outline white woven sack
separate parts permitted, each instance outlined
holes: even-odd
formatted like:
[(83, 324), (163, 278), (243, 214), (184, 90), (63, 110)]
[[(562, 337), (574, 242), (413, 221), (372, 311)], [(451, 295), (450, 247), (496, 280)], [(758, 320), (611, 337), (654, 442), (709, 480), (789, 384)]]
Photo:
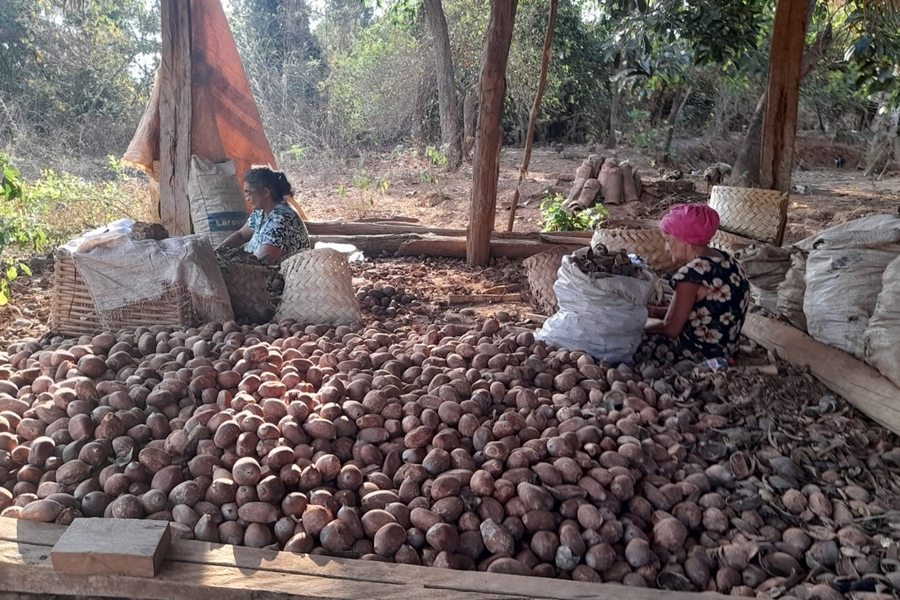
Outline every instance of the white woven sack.
[(787, 271), (785, 278), (777, 288), (777, 298), (776, 311), (785, 317), (795, 327), (807, 333), (807, 320), (802, 308), (806, 289), (805, 277), (807, 256), (805, 252), (798, 250), (791, 255), (791, 268)]
[(613, 276), (595, 279), (580, 270), (571, 256), (564, 256), (554, 286), (559, 310), (547, 320), (536, 334), (535, 338), (559, 347), (584, 350), (596, 358), (608, 362), (630, 361), (640, 342), (648, 312), (646, 307), (656, 288), (656, 278), (649, 268), (642, 268), (640, 277)]
[(352, 275), (346, 255), (333, 249), (316, 249), (298, 253), (283, 262), (281, 268), (285, 283), (282, 299), (275, 316), (275, 320), (291, 319), (299, 323), (342, 325), (355, 326), (361, 322), (361, 314), (359, 304), (352, 285)]
[(900, 386), (900, 336), (900, 258), (896, 258), (885, 269), (882, 279), (882, 289), (878, 296), (874, 312), (864, 336), (865, 360), (896, 385)]
[(208, 238), (214, 247), (222, 243), (229, 235), (242, 227), (247, 219), (245, 197), (236, 178), (234, 160), (216, 163), (193, 154), (191, 161), (188, 190), (191, 218), (194, 233)]
[(811, 251), (806, 264), (806, 288), (803, 304), (809, 334), (815, 339), (850, 353), (860, 359), (864, 358), (864, 336), (876, 306), (876, 300), (882, 286), (882, 279), (885, 269), (900, 253), (900, 246), (886, 244), (878, 247), (823, 248)]

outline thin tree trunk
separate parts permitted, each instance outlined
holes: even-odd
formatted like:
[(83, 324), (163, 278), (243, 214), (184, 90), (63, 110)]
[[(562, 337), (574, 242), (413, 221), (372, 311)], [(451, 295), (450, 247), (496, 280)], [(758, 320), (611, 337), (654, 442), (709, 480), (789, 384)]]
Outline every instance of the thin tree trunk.
[(551, 46), (558, 5), (558, 0), (550, 0), (549, 13), (544, 42), (538, 87), (535, 96), (534, 102), (530, 113), (525, 145), (523, 160), (510, 208), (507, 231), (513, 231), (516, 212), (520, 195), (521, 184), (528, 171), (531, 156), (534, 130), (546, 82), (551, 52)]
[(760, 157), (762, 128), (766, 102), (766, 93), (763, 93), (759, 99), (754, 112), (748, 124), (747, 129), (734, 165), (733, 174), (733, 185), (745, 187), (755, 187), (759, 185), (760, 175)]
[(506, 90), (506, 71), (518, 0), (492, 0), (490, 19), (485, 41), (480, 78), (480, 108), (476, 135), (470, 215), (466, 248), (467, 264), (486, 266), (490, 258), (490, 239), (494, 226), (499, 170), (499, 156), (502, 137), (501, 121)]
[(464, 137), (462, 146), (464, 159), (468, 160), (474, 145), (475, 135), (475, 128), (477, 116), (477, 88), (473, 85), (467, 90), (464, 101), (463, 107)]
[(462, 150), (459, 112), (448, 28), (442, 5), (441, 0), (424, 0), (426, 18), (433, 36), (442, 141), (447, 150), (448, 170), (456, 171), (462, 163)]
[(667, 165), (670, 160), (670, 154), (674, 133), (678, 119), (693, 91), (692, 87), (688, 86), (679, 102), (676, 96), (668, 120), (668, 129), (663, 152), (662, 162)]
[(613, 149), (617, 147), (618, 112), (621, 98), (621, 92), (617, 82), (613, 82), (613, 94), (610, 108), (609, 133), (605, 146), (608, 149)]

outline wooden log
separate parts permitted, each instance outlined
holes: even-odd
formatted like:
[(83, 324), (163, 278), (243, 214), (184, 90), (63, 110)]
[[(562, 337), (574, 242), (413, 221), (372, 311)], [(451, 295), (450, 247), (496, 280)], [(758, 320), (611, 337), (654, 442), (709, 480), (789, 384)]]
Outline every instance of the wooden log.
[(160, 80), (160, 170), (159, 203), (161, 224), (174, 236), (190, 235), (191, 231), (190, 209), (187, 190), (190, 169), (192, 104), (191, 89), (191, 3), (178, 0), (162, 0), (160, 7), (162, 26), (162, 34)]
[[(808, 0), (778, 0), (772, 30), (766, 107), (762, 132), (760, 183), (763, 188), (779, 190), (784, 194), (790, 191), (797, 121), (799, 94), (809, 10), (811, 5)], [(780, 238), (776, 243), (780, 245)]]
[[(399, 252), (401, 256), (422, 256), (461, 258), (466, 257), (466, 240), (462, 238), (436, 237), (422, 237), (424, 238), (411, 240), (400, 245)], [(584, 245), (558, 244), (548, 243), (535, 240), (512, 240), (492, 239), (490, 243), (490, 255), (496, 257), (504, 257), (510, 259), (522, 259), (550, 249), (557, 248), (561, 245), (571, 247), (572, 251)]]
[(494, 229), (499, 172), (499, 158), (502, 139), (502, 124), (503, 108), (506, 92), (506, 71), (518, 0), (495, 0), (491, 2), (490, 17), (484, 43), (479, 81), (480, 89), (480, 105), (473, 163), (472, 187), (470, 207), (469, 234), (466, 239), (466, 261), (473, 265), (487, 265), (491, 254), (491, 233)]
[(809, 367), (812, 374), (830, 389), (843, 397), (862, 412), (894, 433), (900, 435), (900, 404), (896, 403), (900, 395), (900, 389), (874, 369), (847, 353), (817, 341), (792, 326), (755, 314), (748, 314), (741, 332), (749, 339), (772, 351), (780, 358), (794, 365)]
[(479, 304), (499, 302), (520, 302), (522, 299), (522, 294), (518, 293), (510, 294), (478, 294), (448, 295), (448, 303), (452, 305), (467, 304)]
[(455, 228), (437, 228), (408, 223), (380, 222), (365, 222), (337, 220), (333, 221), (306, 221), (305, 225), (310, 236), (386, 235), (391, 234), (431, 234), (451, 236), (466, 236), (466, 230)]
[(80, 575), (115, 574), (139, 577), (154, 577), (159, 569), (173, 537), (166, 521), (122, 519), (78, 518), (74, 520), (54, 546), (50, 553), (54, 571)]

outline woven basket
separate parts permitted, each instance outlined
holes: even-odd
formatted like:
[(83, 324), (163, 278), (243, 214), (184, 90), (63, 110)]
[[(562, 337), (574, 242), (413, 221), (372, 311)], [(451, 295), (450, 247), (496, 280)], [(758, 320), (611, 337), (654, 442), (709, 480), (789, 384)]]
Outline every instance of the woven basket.
[(662, 233), (659, 229), (659, 221), (647, 219), (634, 219), (632, 220), (611, 220), (605, 221), (596, 229), (591, 241), (592, 248), (601, 243), (611, 251), (617, 251), (624, 248), (629, 252), (643, 257), (651, 268), (660, 273), (672, 272), (679, 266), (672, 262), (671, 258), (665, 248), (665, 240)]
[(97, 313), (89, 290), (76, 268), (70, 253), (59, 248), (55, 255), (53, 286), (51, 296), (50, 329), (56, 334), (74, 337), (85, 335), (92, 335), (105, 330), (114, 330), (143, 326), (159, 325), (176, 328), (193, 326), (196, 322), (189, 291), (181, 285), (167, 287), (161, 297), (156, 300), (126, 306), (116, 310), (114, 315), (103, 318)]
[(734, 234), (770, 243), (777, 240), (784, 229), (789, 196), (775, 190), (722, 186), (714, 186), (711, 191), (709, 205), (719, 213), (721, 229)]
[(523, 265), (526, 270), (533, 305), (547, 315), (552, 315), (558, 310), (557, 299), (553, 287), (557, 279), (558, 272), (562, 259), (569, 251), (564, 247), (559, 247), (536, 254), (524, 260)]
[(352, 275), (346, 255), (333, 249), (317, 249), (298, 253), (283, 262), (281, 270), (285, 280), (284, 292), (276, 314), (276, 320), (291, 319), (299, 323), (342, 325), (358, 325), (361, 320), (361, 311), (352, 284)]
[(238, 263), (230, 263), (226, 266), (221, 266), (221, 271), (229, 296), (236, 321), (255, 323), (268, 323), (275, 312), (267, 287), (269, 268), (261, 265)]
[(754, 240), (727, 232), (719, 229), (709, 243), (710, 247), (726, 252), (732, 256), (737, 252), (759, 242)]

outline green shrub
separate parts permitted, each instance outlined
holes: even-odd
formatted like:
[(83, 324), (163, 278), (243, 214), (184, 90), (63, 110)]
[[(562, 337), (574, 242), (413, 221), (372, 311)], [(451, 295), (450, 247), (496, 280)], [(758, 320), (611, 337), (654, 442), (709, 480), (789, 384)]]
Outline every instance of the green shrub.
[(542, 230), (546, 232), (555, 231), (593, 230), (601, 220), (609, 215), (608, 211), (601, 203), (569, 215), (564, 205), (566, 200), (559, 192), (551, 195), (546, 195), (540, 206)]

